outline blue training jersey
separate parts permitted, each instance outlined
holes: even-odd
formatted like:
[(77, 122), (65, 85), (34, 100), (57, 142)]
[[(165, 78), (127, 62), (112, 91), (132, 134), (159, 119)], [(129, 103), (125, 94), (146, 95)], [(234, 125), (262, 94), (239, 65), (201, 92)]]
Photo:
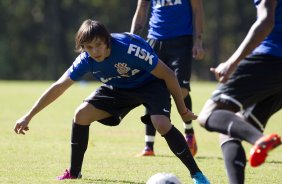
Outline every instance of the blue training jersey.
[[(271, 32), (252, 53), (255, 54), (267, 54), (275, 56), (282, 57), (282, 0), (277, 0), (277, 4), (275, 14), (275, 24), (273, 29)], [(255, 5), (258, 5), (261, 1), (262, 0), (254, 0)]]
[(150, 73), (156, 66), (158, 62), (158, 58), (153, 50), (145, 40), (138, 36), (129, 33), (119, 34), (121, 33), (111, 34), (111, 52), (109, 57), (105, 58), (105, 60), (101, 62), (98, 62), (91, 58), (89, 54), (86, 52), (81, 53), (76, 59), (73, 63), (68, 70), (69, 76), (74, 81), (78, 80), (84, 75), (89, 72), (92, 73), (95, 78), (104, 83), (115, 87), (122, 88), (133, 88), (141, 86), (146, 83), (157, 78)]
[(190, 0), (151, 0), (152, 9), (149, 24), (148, 38), (158, 39), (159, 40), (173, 38), (179, 36), (188, 35), (192, 35), (193, 33), (192, 9), (191, 7)]

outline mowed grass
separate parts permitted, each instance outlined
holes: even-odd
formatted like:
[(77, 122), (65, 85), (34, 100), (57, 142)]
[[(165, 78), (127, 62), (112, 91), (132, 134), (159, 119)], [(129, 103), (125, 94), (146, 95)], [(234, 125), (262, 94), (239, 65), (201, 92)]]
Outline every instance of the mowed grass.
[[(82, 173), (84, 179), (67, 181), (56, 181), (56, 176), (62, 174), (65, 169), (69, 167), (70, 153), (70, 134), (72, 118), (76, 108), (92, 91), (96, 89), (99, 83), (78, 83), (73, 86), (60, 98), (37, 115), (30, 123), (30, 129), (25, 136), (14, 134), (13, 129), (16, 120), (25, 114), (51, 82), (30, 82), (0, 81), (0, 100), (1, 104), (0, 121), (0, 183), (6, 184), (15, 183), (41, 184), (50, 183), (85, 183), (108, 184), (141, 184), (146, 182), (151, 175), (160, 172), (167, 172), (176, 174), (185, 184), (190, 184), (192, 181), (187, 170), (177, 158), (172, 154), (163, 138), (157, 134), (155, 147), (156, 157), (138, 158), (134, 156), (140, 152), (144, 145), (144, 126), (138, 118), (144, 113), (143, 107), (139, 107), (130, 112), (118, 127), (107, 127), (95, 122), (91, 125), (88, 149), (85, 156)], [(197, 121), (193, 121), (199, 149), (195, 158), (201, 169), (213, 184), (226, 184), (227, 180), (220, 148), (218, 142), (218, 134), (208, 132), (199, 126)], [(246, 170), (246, 184), (263, 184), (270, 183), (277, 184), (282, 183), (282, 147), (278, 147), (275, 151), (271, 152), (265, 164), (257, 168), (251, 168), (248, 164)], [(198, 114), (204, 103), (208, 99), (217, 83), (201, 82), (192, 82), (193, 111)], [(276, 132), (282, 135), (282, 113), (278, 112), (271, 119), (265, 133)], [(176, 112), (174, 102), (173, 103), (172, 122), (183, 133), (182, 123), (179, 116)], [(247, 158), (249, 154), (250, 145), (245, 143)]]

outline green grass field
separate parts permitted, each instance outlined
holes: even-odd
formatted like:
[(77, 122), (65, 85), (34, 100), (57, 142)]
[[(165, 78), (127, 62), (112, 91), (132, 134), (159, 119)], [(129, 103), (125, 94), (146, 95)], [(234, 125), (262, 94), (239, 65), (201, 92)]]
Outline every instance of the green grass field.
[[(192, 183), (187, 171), (181, 163), (170, 151), (163, 138), (158, 134), (156, 138), (155, 151), (158, 156), (151, 158), (138, 158), (134, 156), (144, 147), (144, 126), (138, 118), (143, 114), (143, 107), (139, 107), (128, 114), (118, 127), (107, 127), (94, 122), (91, 127), (89, 145), (86, 153), (82, 173), (84, 179), (67, 181), (55, 181), (56, 177), (69, 167), (70, 149), (70, 131), (73, 114), (76, 108), (88, 94), (97, 87), (98, 83), (82, 84), (77, 83), (72, 87), (58, 100), (36, 116), (30, 123), (30, 130), (25, 136), (14, 134), (13, 129), (15, 123), (33, 104), (41, 94), (51, 83), (47, 82), (28, 82), (0, 81), (0, 100), (1, 104), (0, 121), (1, 125), (0, 132), (0, 184), (13, 184), (25, 183), (29, 184), (62, 183), (84, 183), (107, 184), (144, 184), (150, 176), (159, 172), (167, 172), (176, 174), (184, 184)], [(195, 158), (201, 169), (213, 184), (226, 184), (227, 180), (218, 140), (218, 134), (208, 132), (199, 126), (196, 120), (194, 124), (199, 149)], [(248, 165), (246, 171), (246, 184), (277, 184), (282, 183), (282, 147), (278, 147), (275, 151), (271, 152), (265, 164), (257, 168), (252, 168)], [(209, 97), (216, 84), (212, 83), (194, 82), (192, 86), (193, 110), (197, 115), (204, 103)], [(282, 135), (282, 112), (278, 112), (270, 121), (265, 133), (276, 132)], [(183, 132), (182, 124), (178, 115), (173, 108), (172, 116), (173, 124)], [(246, 152), (248, 157), (250, 145), (245, 143)]]

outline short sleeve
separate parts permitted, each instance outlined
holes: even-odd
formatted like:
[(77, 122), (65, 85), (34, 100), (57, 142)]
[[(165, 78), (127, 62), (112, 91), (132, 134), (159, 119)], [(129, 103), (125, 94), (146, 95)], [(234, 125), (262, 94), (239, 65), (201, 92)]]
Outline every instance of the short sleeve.
[(85, 53), (81, 53), (75, 60), (69, 68), (68, 70), (68, 74), (71, 79), (75, 81), (79, 80), (82, 76), (91, 71), (91, 66), (88, 55)]

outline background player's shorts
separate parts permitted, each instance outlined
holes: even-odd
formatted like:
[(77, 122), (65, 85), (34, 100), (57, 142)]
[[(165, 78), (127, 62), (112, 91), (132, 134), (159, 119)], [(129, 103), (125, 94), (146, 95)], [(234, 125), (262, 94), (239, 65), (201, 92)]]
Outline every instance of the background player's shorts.
[(262, 132), (263, 132), (270, 117), (282, 108), (282, 93), (278, 93), (275, 95), (273, 95), (263, 100), (254, 105), (249, 107), (242, 112), (242, 115), (253, 125), (259, 130)]
[(113, 88), (112, 86), (104, 85), (99, 88), (88, 97), (84, 100), (97, 108), (106, 111), (114, 116), (108, 119), (115, 120), (115, 122), (102, 120), (98, 122), (100, 122), (106, 125), (113, 126), (118, 125), (124, 116), (131, 110), (138, 106), (143, 104), (147, 110), (150, 115), (164, 115), (170, 118), (171, 104), (171, 98), (165, 83), (163, 80), (156, 79), (140, 87), (132, 89)]
[[(257, 116), (261, 121), (266, 122), (270, 116), (281, 108), (282, 79), (282, 58), (275, 57), (267, 55), (255, 55), (247, 58), (241, 61), (236, 70), (227, 82), (218, 86), (217, 90), (215, 90), (211, 99), (217, 102), (227, 104), (234, 107), (238, 111), (246, 110), (246, 113), (248, 108), (250, 112), (256, 112)], [(274, 97), (278, 104), (274, 103), (269, 103)], [(262, 112), (267, 109), (263, 109), (268, 107), (268, 110), (263, 113)], [(267, 104), (267, 107), (264, 105)]]
[(192, 58), (193, 37), (190, 35), (186, 35), (188, 36), (182, 36), (170, 39), (163, 40), (159, 40), (149, 39), (147, 41), (155, 51), (159, 57), (159, 59), (163, 61), (168, 67), (172, 69), (177, 77), (178, 80), (181, 87), (188, 89), (190, 92), (190, 80), (191, 76)]
[[(243, 110), (240, 114), (243, 115), (246, 120), (261, 132), (264, 132), (267, 123), (270, 117), (282, 108), (282, 93), (276, 95), (274, 95), (261, 101), (258, 103)], [(228, 141), (232, 141), (236, 140), (237, 141), (241, 141), (241, 140), (237, 138), (231, 137), (228, 135), (220, 134), (220, 143), (221, 145)]]

